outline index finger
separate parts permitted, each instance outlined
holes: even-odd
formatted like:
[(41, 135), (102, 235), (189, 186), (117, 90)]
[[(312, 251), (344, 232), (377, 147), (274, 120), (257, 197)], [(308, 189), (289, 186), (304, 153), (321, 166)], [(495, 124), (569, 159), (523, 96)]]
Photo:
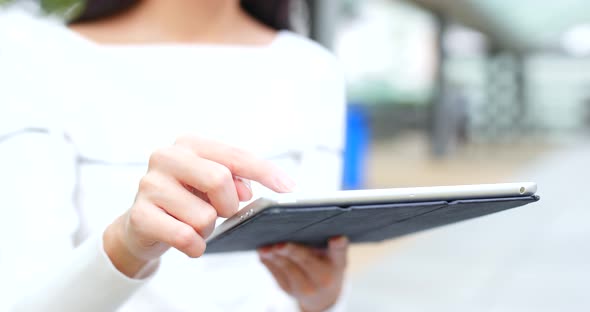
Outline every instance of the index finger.
[(186, 147), (196, 154), (200, 157), (216, 162), (226, 167), (235, 175), (248, 179), (256, 181), (276, 192), (291, 192), (295, 186), (295, 182), (283, 171), (269, 161), (262, 159), (247, 151), (207, 139), (194, 136), (184, 136), (176, 140), (175, 144)]

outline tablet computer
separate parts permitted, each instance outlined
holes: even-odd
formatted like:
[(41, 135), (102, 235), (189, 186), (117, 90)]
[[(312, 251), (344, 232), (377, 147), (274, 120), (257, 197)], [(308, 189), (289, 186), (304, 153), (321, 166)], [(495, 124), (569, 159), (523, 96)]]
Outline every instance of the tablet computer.
[(525, 205), (540, 200), (536, 194), (537, 184), (530, 182), (517, 183), (468, 185), (343, 191), (317, 194), (301, 193), (277, 194), (255, 200), (218, 226), (207, 240), (207, 253), (229, 252), (254, 250), (259, 247), (280, 242), (294, 242), (319, 247), (324, 246), (330, 237), (345, 235), (353, 243), (376, 242), (505, 210)]

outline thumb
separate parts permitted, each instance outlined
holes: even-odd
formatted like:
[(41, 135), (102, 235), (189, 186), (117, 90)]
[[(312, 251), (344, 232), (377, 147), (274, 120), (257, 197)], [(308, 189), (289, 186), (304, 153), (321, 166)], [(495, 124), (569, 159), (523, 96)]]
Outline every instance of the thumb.
[(349, 242), (348, 238), (344, 236), (336, 237), (330, 239), (328, 243), (328, 256), (333, 263), (340, 267), (345, 267), (346, 265)]
[(234, 184), (235, 184), (238, 195), (238, 197), (241, 202), (249, 201), (253, 196), (251, 185), (251, 181), (240, 177), (234, 176)]

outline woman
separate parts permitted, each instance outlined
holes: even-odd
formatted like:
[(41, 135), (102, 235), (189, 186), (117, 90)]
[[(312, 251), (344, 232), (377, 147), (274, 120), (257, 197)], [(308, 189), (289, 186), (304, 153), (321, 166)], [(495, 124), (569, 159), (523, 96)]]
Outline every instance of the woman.
[(285, 25), (278, 1), (198, 0), (185, 1), (143, 0), (128, 5), (92, 0), (79, 22), (67, 26), (45, 19), (36, 19), (11, 6), (0, 13), (0, 163), (3, 216), (0, 221), (0, 286), (2, 293), (0, 310), (49, 311), (181, 311), (321, 311), (342, 309), (341, 293), (347, 246), (345, 237), (331, 240), (328, 249), (322, 252), (294, 244), (270, 246), (253, 253), (202, 256), (217, 217), (230, 217), (238, 208), (238, 204), (253, 197), (249, 179), (257, 196), (265, 191), (292, 192), (297, 181), (298, 189), (334, 189), (339, 183), (344, 104), (343, 82), (332, 57), (318, 46), (280, 27)]

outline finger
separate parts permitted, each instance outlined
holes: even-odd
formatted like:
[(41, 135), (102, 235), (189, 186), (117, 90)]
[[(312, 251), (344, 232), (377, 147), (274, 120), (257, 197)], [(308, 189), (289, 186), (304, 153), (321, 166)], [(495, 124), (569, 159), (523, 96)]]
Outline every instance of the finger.
[(140, 234), (155, 241), (161, 242), (167, 245), (175, 248), (184, 253), (188, 256), (194, 258), (199, 257), (204, 253), (206, 246), (205, 242), (201, 236), (190, 226), (174, 218), (161, 209), (151, 203), (144, 200), (141, 204), (144, 208), (132, 210), (130, 214), (130, 222)]
[(337, 267), (342, 268), (346, 267), (349, 242), (348, 238), (344, 236), (339, 237), (331, 238), (328, 243), (328, 257)]
[(333, 268), (331, 262), (326, 261), (325, 259), (317, 255), (312, 248), (307, 247), (291, 243), (287, 243), (281, 248), (277, 252), (291, 260), (301, 268), (309, 279), (317, 286), (322, 287), (327, 287), (333, 283)]
[(241, 202), (248, 201), (252, 198), (253, 194), (251, 189), (251, 185), (249, 180), (238, 177), (234, 177), (234, 181), (238, 195), (238, 197)]
[(206, 159), (200, 158), (184, 148), (175, 148), (174, 147), (159, 150), (153, 153), (150, 159), (150, 169), (154, 169), (165, 173), (171, 175), (180, 182), (186, 184), (207, 195), (207, 197), (220, 216), (227, 217), (231, 217), (238, 209), (239, 201), (236, 188), (231, 173), (229, 169), (218, 163)]
[(310, 280), (301, 267), (287, 257), (283, 256), (278, 253), (274, 253), (273, 262), (284, 273), (287, 278), (289, 286), (293, 293), (297, 295), (309, 296), (315, 293), (316, 288), (312, 281)]
[(143, 179), (158, 179), (158, 181), (149, 184), (154, 186), (149, 190), (144, 190), (140, 196), (147, 198), (157, 206), (164, 210), (178, 220), (183, 222), (189, 225), (199, 233), (201, 237), (206, 238), (211, 234), (214, 228), (217, 217), (217, 212), (213, 206), (193, 194), (177, 181), (167, 177), (162, 176), (158, 176), (158, 174), (150, 173)]
[[(238, 196), (239, 201), (242, 202), (248, 201), (252, 198), (253, 194), (251, 188), (251, 184), (249, 180), (234, 176), (234, 182)], [(198, 190), (197, 190), (190, 186), (187, 187), (193, 194), (207, 202), (209, 202), (208, 196), (204, 193)]]
[(290, 293), (292, 291), (289, 285), (287, 277), (283, 271), (273, 262), (273, 257), (272, 252), (259, 251), (259, 256), (260, 260), (265, 266), (269, 271), (279, 285), (285, 292)]
[(269, 188), (277, 192), (291, 192), (295, 186), (295, 182), (283, 171), (269, 161), (257, 157), (251, 153), (240, 149), (206, 139), (193, 136), (186, 136), (178, 139), (176, 144), (187, 147), (194, 153), (199, 156), (219, 163), (230, 169), (233, 174), (238, 176), (257, 181)]

